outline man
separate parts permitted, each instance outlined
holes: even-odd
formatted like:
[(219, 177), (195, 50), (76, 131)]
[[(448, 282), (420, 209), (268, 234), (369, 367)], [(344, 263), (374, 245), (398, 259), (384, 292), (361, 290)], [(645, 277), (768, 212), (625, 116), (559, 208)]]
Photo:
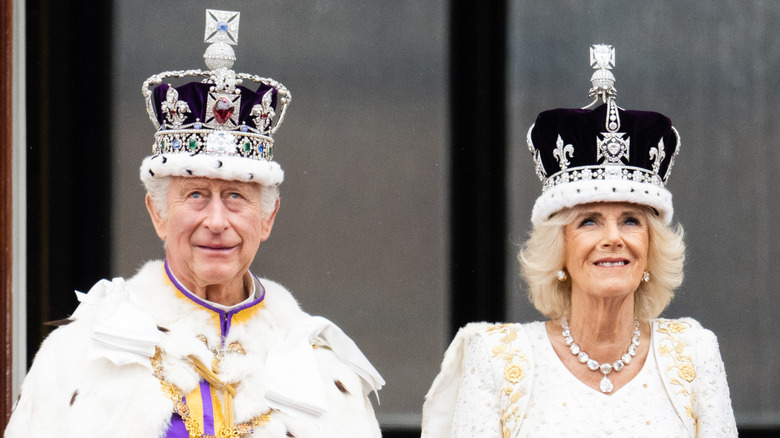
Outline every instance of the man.
[[(204, 55), (209, 71), (165, 72), (147, 79), (143, 88), (150, 117), (157, 128), (152, 155), (143, 161), (140, 174), (147, 190), (146, 205), (158, 236), (165, 242), (166, 260), (147, 263), (132, 279), (100, 280), (87, 294), (79, 294), (80, 305), (67, 324), (57, 329), (44, 342), (35, 359), (5, 434), (6, 438), (47, 436), (68, 437), (369, 437), (381, 436), (367, 393), (381, 389), (384, 382), (353, 342), (329, 320), (304, 314), (288, 291), (277, 283), (254, 276), (248, 271), (261, 243), (269, 237), (279, 205), (278, 187), (284, 172), (272, 157), (273, 135), (282, 123), (291, 94), (279, 82), (232, 71), (239, 13), (207, 10), (206, 42), (212, 43)], [(207, 78), (175, 87), (163, 80), (195, 76)], [(255, 90), (241, 84), (250, 81), (258, 84)]]

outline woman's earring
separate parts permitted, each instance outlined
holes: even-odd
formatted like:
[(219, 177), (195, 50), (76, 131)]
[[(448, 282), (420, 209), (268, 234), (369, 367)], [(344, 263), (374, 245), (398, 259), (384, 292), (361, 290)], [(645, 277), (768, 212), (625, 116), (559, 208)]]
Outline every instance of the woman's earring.
[(557, 271), (556, 277), (559, 282), (564, 282), (566, 281), (568, 277), (567, 273), (564, 270), (560, 269), (562, 270)]
[(650, 273), (646, 271), (645, 271), (642, 278), (642, 281), (646, 283), (650, 281)]

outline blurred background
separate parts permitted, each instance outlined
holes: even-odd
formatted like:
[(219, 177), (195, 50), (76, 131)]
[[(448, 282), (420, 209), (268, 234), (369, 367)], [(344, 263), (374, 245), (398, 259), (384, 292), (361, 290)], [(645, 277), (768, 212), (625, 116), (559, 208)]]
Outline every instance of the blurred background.
[(435, 0), (305, 0), (119, 1), (96, 2), (16, 0), (25, 9), (27, 168), (26, 296), (22, 342), (16, 349), (29, 363), (48, 329), (41, 323), (66, 317), (77, 307), (73, 290), (87, 291), (97, 279), (132, 275), (144, 262), (164, 255), (147, 215), (137, 168), (150, 152), (154, 133), (139, 89), (147, 77), (166, 70), (203, 68), (205, 8), (241, 11), (235, 70), (273, 78), (288, 86), (294, 97), (284, 124), (275, 137), (275, 158), (285, 170), (281, 208), (271, 239), (261, 246), (252, 271), (288, 286), (306, 311), (330, 318), (355, 340), (387, 381), (377, 412), (386, 437), (419, 436), (422, 402), (455, 330), (469, 321), (528, 321), (541, 318), (528, 303), (514, 256), (530, 230), (530, 211), (541, 188), (525, 143), (525, 133), (541, 110), (588, 105), (590, 44), (605, 43), (615, 46), (618, 102), (624, 108), (658, 111), (670, 117), (682, 136), (682, 147), (668, 185), (675, 197), (675, 218), (685, 226), (688, 251), (685, 281), (664, 317), (692, 316), (718, 335), (741, 436), (760, 436), (780, 429), (780, 323), (774, 317), (780, 308), (780, 196), (780, 169), (778, 108), (780, 104), (780, 3), (772, 1), (648, 2), (553, 0), (472, 2)]

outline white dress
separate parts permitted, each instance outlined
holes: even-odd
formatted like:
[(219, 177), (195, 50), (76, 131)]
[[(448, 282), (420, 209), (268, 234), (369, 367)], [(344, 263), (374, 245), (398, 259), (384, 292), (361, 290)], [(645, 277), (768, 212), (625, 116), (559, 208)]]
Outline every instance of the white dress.
[[(586, 385), (576, 378), (562, 363), (553, 349), (543, 321), (526, 325), (533, 351), (535, 362), (533, 371), (535, 382), (524, 420), (520, 427), (518, 437), (555, 437), (559, 436), (618, 437), (636, 436), (649, 437), (686, 437), (687, 432), (666, 393), (653, 355), (649, 354), (641, 371), (627, 384), (611, 395), (607, 395)], [(490, 366), (483, 358), (489, 354), (482, 338), (476, 338), (471, 344), (466, 355), (466, 370), (458, 397), (457, 406), (453, 420), (453, 437), (501, 437), (498, 397), (474, 405), (473, 398), (474, 393), (490, 394), (492, 382), (490, 369), (478, 369)]]
[(724, 370), (715, 336), (692, 319), (656, 320), (652, 323), (651, 350), (640, 372), (629, 382), (609, 396), (582, 383), (561, 362), (553, 348), (543, 322), (523, 324), (471, 324), (460, 331), (448, 349), (440, 372), (428, 393), (423, 411), (422, 438), (500, 438), (591, 436), (596, 437), (736, 437), (737, 433)]

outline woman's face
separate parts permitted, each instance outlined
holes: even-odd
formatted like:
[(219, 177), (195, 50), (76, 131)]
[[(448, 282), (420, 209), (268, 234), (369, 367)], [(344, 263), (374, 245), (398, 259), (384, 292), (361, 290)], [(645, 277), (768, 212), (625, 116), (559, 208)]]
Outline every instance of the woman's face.
[(264, 219), (261, 204), (261, 190), (259, 184), (206, 178), (189, 178), (177, 177), (172, 180), (167, 197), (168, 208), (165, 217), (151, 214), (158, 236), (166, 241), (166, 256), (174, 272), (185, 285), (192, 290), (213, 285), (225, 285), (232, 281), (238, 281), (249, 268), (261, 242), (268, 238), (273, 224), (275, 213)]
[(581, 206), (581, 212), (564, 228), (565, 246), (565, 266), (572, 283), (572, 294), (582, 293), (606, 298), (632, 294), (638, 287), (647, 266), (649, 242), (649, 226), (647, 218), (647, 210), (643, 207), (628, 203), (594, 203)]

